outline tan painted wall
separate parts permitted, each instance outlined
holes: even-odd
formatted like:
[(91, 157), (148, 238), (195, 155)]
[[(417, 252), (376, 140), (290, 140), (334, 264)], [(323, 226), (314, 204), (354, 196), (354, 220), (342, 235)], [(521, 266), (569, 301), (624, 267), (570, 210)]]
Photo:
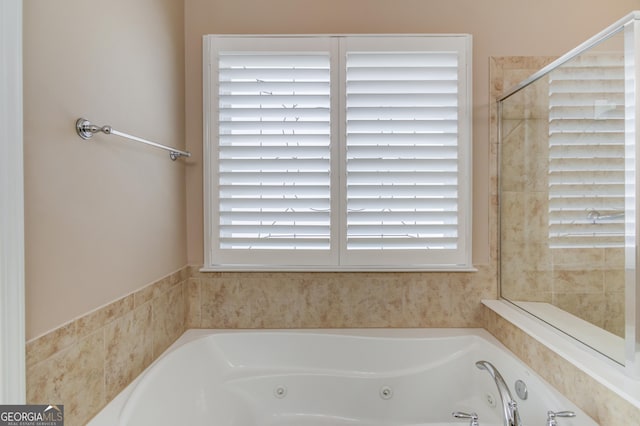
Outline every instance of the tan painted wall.
[(75, 120), (82, 116), (98, 124), (111, 124), (115, 129), (171, 145), (184, 146), (184, 2), (175, 0), (24, 0), (24, 112), (27, 339), (35, 337), (94, 309), (124, 296), (184, 266), (186, 262), (184, 163), (170, 161), (167, 153), (113, 136), (100, 135), (85, 143), (75, 133)]
[[(132, 292), (182, 267), (186, 263), (202, 263), (202, 158), (201, 35), (211, 33), (411, 33), (465, 32), (474, 35), (474, 264), (489, 264), (492, 219), (489, 129), (488, 56), (561, 54), (633, 9), (640, 9), (640, 0), (581, 1), (467, 0), (440, 1), (414, 0), (138, 0), (24, 0), (25, 166), (27, 317), (27, 338), (32, 338)], [(72, 125), (79, 116), (163, 143), (181, 146), (186, 134), (186, 147), (195, 154), (189, 165), (168, 161), (166, 153), (102, 134), (88, 143), (77, 138)]]
[[(490, 214), (491, 208), (489, 121), (489, 56), (557, 56), (569, 50), (635, 9), (640, 9), (640, 0), (541, 0), (537, 1), (519, 0), (283, 0), (185, 0), (186, 46), (186, 135), (187, 145), (200, 161), (202, 154), (202, 67), (201, 38), (203, 34), (227, 33), (469, 33), (473, 35), (474, 156), (473, 249), (474, 264), (488, 264), (490, 259), (490, 222), (496, 219)], [(201, 264), (203, 259), (202, 178), (202, 161), (187, 171), (188, 260), (190, 264)]]

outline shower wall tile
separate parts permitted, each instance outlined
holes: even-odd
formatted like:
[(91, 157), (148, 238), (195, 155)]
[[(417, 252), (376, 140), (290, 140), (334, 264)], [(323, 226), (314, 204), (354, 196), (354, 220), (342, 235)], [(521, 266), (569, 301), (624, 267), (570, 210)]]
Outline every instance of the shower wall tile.
[(502, 119), (502, 130), (501, 163), (511, 165), (507, 168), (503, 168), (501, 179), (503, 192), (522, 192), (527, 182), (526, 173), (522, 173), (526, 169), (527, 158), (522, 147), (522, 142), (525, 138), (524, 131), (524, 126), (522, 126), (522, 120), (514, 119)]
[(553, 296), (553, 304), (559, 308), (573, 315), (601, 328), (605, 328), (605, 320), (609, 313), (606, 309), (608, 304), (606, 296), (602, 293), (564, 293), (556, 292)]
[(186, 329), (188, 300), (184, 295), (189, 294), (188, 275), (190, 269), (186, 267), (137, 291), (28, 342), (26, 346), (27, 388), (27, 402), (34, 404), (56, 403), (65, 405), (65, 426), (83, 425), (125, 387)]
[(606, 314), (604, 317), (604, 321), (603, 328), (608, 331), (619, 336), (625, 336), (625, 307), (626, 301), (624, 292), (615, 292), (606, 295), (605, 307), (604, 307)]
[(525, 194), (522, 192), (517, 192), (505, 191), (502, 193), (501, 204), (501, 210), (509, 213), (501, 215), (502, 227), (502, 239), (506, 241), (521, 241), (526, 228), (526, 216), (525, 218), (526, 203)]
[(502, 204), (501, 208), (503, 213), (501, 216), (502, 224), (502, 238), (506, 241), (525, 242), (528, 244), (538, 244), (546, 242), (548, 233), (548, 228), (547, 199), (545, 194), (537, 192), (518, 192), (504, 191), (502, 194)]
[(525, 233), (525, 238), (528, 243), (539, 244), (547, 243), (549, 231), (548, 208), (548, 197), (546, 192), (538, 192), (530, 191), (525, 193), (525, 218), (526, 222)]
[(526, 128), (526, 141), (528, 154), (526, 156), (526, 174), (529, 178), (525, 183), (525, 190), (535, 193), (547, 193), (549, 186), (549, 172), (548, 168), (549, 154), (549, 145), (537, 143), (542, 138), (546, 139), (549, 132), (549, 121), (547, 116), (543, 119), (530, 120)]
[[(500, 209), (501, 231), (501, 276), (505, 285), (502, 294), (511, 300), (544, 302), (557, 304), (564, 309), (594, 324), (621, 335), (624, 328), (624, 307), (613, 308), (615, 301), (619, 299), (618, 293), (624, 291), (624, 254), (622, 249), (604, 248), (583, 249), (549, 248), (548, 187), (549, 148), (547, 143), (539, 143), (547, 140), (549, 132), (548, 106), (545, 100), (548, 96), (548, 82), (543, 78), (525, 89), (511, 95), (508, 102), (503, 107), (501, 124), (502, 140), (498, 148), (498, 128), (497, 105), (491, 110), (491, 143), (496, 148), (490, 152), (497, 157), (491, 163), (497, 174), (498, 160), (502, 163), (501, 172), (502, 197)], [(492, 99), (498, 99), (506, 89), (514, 86), (554, 59), (545, 57), (538, 58), (510, 57), (491, 59), (490, 68)], [(610, 305), (615, 313), (611, 316), (606, 309)]]
[[(504, 240), (502, 244), (502, 267), (501, 272), (505, 277), (509, 277), (509, 285), (503, 288), (502, 295), (511, 300), (552, 302), (553, 290), (552, 281), (552, 260), (546, 244), (528, 244), (518, 241)], [(524, 263), (522, 259), (528, 259)]]
[(625, 252), (624, 248), (606, 248), (604, 251), (604, 256), (605, 266), (610, 269), (624, 269), (625, 265)]
[[(624, 334), (624, 293), (621, 287), (624, 275), (624, 253), (622, 249), (553, 250), (541, 241), (528, 241), (524, 238), (531, 223), (525, 218), (526, 202), (525, 192), (536, 193), (546, 192), (547, 154), (542, 148), (529, 153), (523, 152), (531, 147), (529, 143), (548, 133), (546, 112), (540, 109), (527, 113), (530, 120), (537, 116), (541, 118), (528, 128), (518, 119), (538, 93), (523, 100), (522, 105), (506, 112), (507, 120), (502, 122), (503, 141), (502, 162), (514, 170), (510, 173), (502, 171), (503, 189), (508, 191), (506, 203), (502, 205), (501, 220), (507, 219), (507, 232), (501, 232), (501, 255), (503, 260), (500, 273), (513, 285), (502, 290), (513, 300), (553, 302), (558, 299), (570, 312), (588, 312), (593, 316), (590, 320), (619, 335)], [(640, 410), (615, 394), (551, 350), (485, 306), (483, 310), (483, 326), (540, 375), (602, 425), (627, 424), (633, 419), (640, 419)], [(497, 99), (509, 88), (556, 58), (549, 57), (506, 57), (490, 59), (491, 99)], [(496, 203), (498, 191), (497, 173), (499, 157), (497, 108), (490, 108), (491, 173)], [(558, 293), (556, 286), (568, 291), (570, 283), (584, 280), (580, 285), (585, 293)], [(544, 220), (536, 224), (543, 227)], [(539, 183), (531, 183), (535, 178)], [(512, 219), (512, 215), (521, 216)]]
[(624, 293), (625, 289), (625, 269), (604, 269), (605, 278), (604, 279), (604, 290), (605, 294)]
[(604, 294), (604, 271), (601, 269), (554, 269), (553, 274), (554, 293), (585, 294)]
[[(502, 243), (502, 259), (503, 267), (508, 273), (514, 267), (518, 273), (526, 270), (538, 272), (550, 272), (553, 268), (553, 261), (552, 254), (548, 247), (548, 243), (530, 243), (517, 240), (510, 240), (505, 237)], [(527, 259), (527, 262), (522, 262), (521, 259)], [(509, 273), (508, 276), (516, 275)], [(549, 286), (547, 290), (552, 290)]]
[(501, 120), (502, 130), (501, 163), (507, 166), (502, 168), (501, 175), (503, 190), (512, 191), (546, 192), (548, 188), (548, 146), (538, 143), (541, 138), (545, 138), (548, 133), (548, 119), (530, 119), (525, 122), (521, 119), (509, 118)]
[(558, 268), (600, 267), (601, 268), (605, 266), (605, 250), (601, 248), (583, 248), (570, 250), (562, 249), (552, 249), (554, 266)]

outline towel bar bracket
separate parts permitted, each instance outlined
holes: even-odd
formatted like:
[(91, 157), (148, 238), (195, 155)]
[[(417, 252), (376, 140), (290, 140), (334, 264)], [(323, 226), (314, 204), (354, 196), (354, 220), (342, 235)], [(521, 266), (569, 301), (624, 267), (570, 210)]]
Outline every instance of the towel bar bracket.
[(92, 124), (91, 122), (83, 118), (79, 118), (76, 122), (76, 130), (78, 134), (82, 139), (87, 140), (91, 138), (94, 134), (99, 132), (110, 133), (110, 128), (106, 130), (109, 126), (100, 127)]

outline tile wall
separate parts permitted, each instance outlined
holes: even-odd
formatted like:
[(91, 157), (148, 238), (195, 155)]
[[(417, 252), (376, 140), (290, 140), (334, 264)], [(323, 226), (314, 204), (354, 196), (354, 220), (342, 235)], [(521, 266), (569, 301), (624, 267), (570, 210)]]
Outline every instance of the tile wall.
[[(488, 308), (484, 306), (484, 327), (533, 370), (602, 426), (625, 425), (638, 425), (640, 421), (640, 409), (625, 400), (532, 337)], [(562, 410), (561, 406), (556, 410)]]
[[(549, 247), (548, 234), (548, 173), (549, 155), (547, 142), (549, 133), (548, 82), (544, 77), (533, 84), (513, 95), (504, 103), (502, 126), (503, 133), (501, 168), (502, 195), (501, 218), (503, 227), (501, 234), (503, 295), (513, 301), (533, 301), (550, 303), (597, 326), (620, 336), (624, 336), (624, 248), (588, 248), (562, 249)], [(493, 100), (553, 60), (548, 57), (508, 57), (491, 59), (492, 96)], [(490, 128), (497, 129), (497, 121)], [(496, 135), (491, 140), (497, 145)]]
[(490, 266), (479, 266), (477, 272), (435, 273), (241, 273), (235, 272), (201, 273), (194, 267), (188, 283), (188, 328), (337, 328), (392, 327), (478, 327), (481, 322), (481, 297), (496, 299), (495, 270)]
[(306, 328), (413, 327), (480, 327), (482, 320), (481, 298), (496, 298), (495, 270), (485, 265), (476, 272), (438, 273), (200, 273), (197, 267), (187, 267), (163, 279), (27, 343), (27, 399), (29, 403), (59, 403), (65, 406), (66, 425), (83, 425), (112, 399), (188, 328)]
[[(187, 267), (163, 279), (34, 340), (27, 343), (27, 383), (29, 403), (59, 402), (65, 405), (66, 426), (83, 425), (124, 388), (188, 328), (288, 328), (379, 327), (484, 327), (534, 370), (602, 425), (625, 424), (625, 420), (640, 418), (640, 411), (491, 310), (476, 303), (474, 298), (454, 299), (451, 295), (466, 291), (478, 291), (474, 282), (483, 278), (491, 284), (490, 271), (481, 269), (473, 278), (468, 274), (370, 274), (200, 273), (196, 267)], [(494, 298), (492, 285), (487, 284), (482, 291), (489, 298)]]
[(184, 332), (186, 320), (187, 267), (166, 277), (112, 303), (60, 327), (45, 335), (27, 342), (26, 351), (27, 385), (27, 402), (34, 404), (63, 404), (65, 409), (65, 426), (83, 425), (122, 390), (172, 343)]

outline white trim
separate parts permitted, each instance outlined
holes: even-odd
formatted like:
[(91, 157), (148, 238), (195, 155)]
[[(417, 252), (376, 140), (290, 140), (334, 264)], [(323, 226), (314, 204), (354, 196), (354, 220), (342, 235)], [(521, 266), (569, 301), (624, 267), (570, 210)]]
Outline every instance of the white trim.
[(204, 266), (198, 270), (201, 272), (449, 272), (453, 273), (460, 272), (478, 272), (478, 269), (472, 266), (462, 265), (413, 265), (393, 267), (373, 267), (369, 265), (357, 265), (329, 266), (325, 267), (319, 266), (272, 265), (274, 266), (259, 264), (243, 264), (241, 265), (222, 265)]
[(22, 53), (22, 0), (1, 0), (0, 5), (0, 76), (0, 118), (0, 233), (2, 237), (0, 241), (0, 404), (24, 404), (26, 395), (25, 372), (25, 311), (24, 288), (24, 210), (23, 206), (24, 194), (23, 180)]
[(624, 364), (624, 338), (614, 334), (564, 310), (563, 310), (552, 304), (544, 302), (512, 301), (511, 303), (523, 309), (531, 314), (535, 317), (542, 319), (546, 323), (563, 331), (591, 348), (622, 365)]
[(210, 120), (206, 117), (210, 117), (212, 112), (211, 107), (211, 77), (212, 73), (211, 66), (211, 53), (213, 39), (205, 35), (202, 40), (203, 70), (202, 68), (203, 82), (203, 160), (203, 196), (204, 228), (204, 245), (203, 249), (204, 257), (204, 263), (210, 266), (213, 262), (211, 249), (213, 243), (212, 234), (213, 225), (211, 215), (207, 213), (213, 208), (211, 195), (213, 190), (212, 186), (211, 178), (213, 171), (211, 157), (212, 146), (211, 137), (211, 125)]

